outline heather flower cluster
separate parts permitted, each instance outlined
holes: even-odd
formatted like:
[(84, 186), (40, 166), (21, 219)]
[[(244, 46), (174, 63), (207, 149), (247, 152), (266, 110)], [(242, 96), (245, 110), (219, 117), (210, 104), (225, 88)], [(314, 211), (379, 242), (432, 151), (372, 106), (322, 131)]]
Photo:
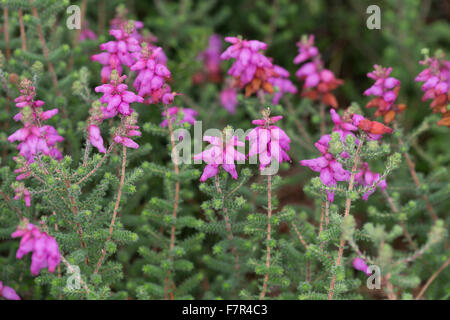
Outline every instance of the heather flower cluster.
[(204, 136), (203, 140), (212, 144), (206, 150), (194, 156), (194, 160), (204, 160), (207, 164), (200, 179), (203, 182), (212, 177), (218, 175), (220, 165), (223, 169), (231, 175), (233, 179), (237, 179), (238, 175), (236, 170), (235, 161), (245, 161), (246, 158), (244, 154), (236, 150), (235, 147), (242, 147), (246, 145), (239, 140), (237, 136), (227, 137), (226, 130), (225, 128), (225, 141), (218, 137), (210, 136)]
[(302, 91), (302, 95), (312, 100), (320, 100), (323, 104), (328, 105), (334, 108), (338, 108), (338, 103), (335, 96), (331, 92), (339, 86), (343, 84), (342, 80), (336, 78), (333, 72), (325, 68), (318, 49), (314, 45), (314, 35), (307, 36), (305, 34), (297, 44), (299, 51), (298, 55), (294, 59), (295, 64), (305, 63), (297, 70), (296, 75), (299, 80), (304, 82)]
[(275, 123), (283, 118), (282, 116), (269, 117), (270, 113), (270, 110), (263, 111), (264, 119), (253, 120), (251, 123), (258, 126), (251, 130), (249, 134), (246, 137), (250, 144), (248, 156), (249, 158), (259, 155), (260, 171), (264, 170), (266, 166), (270, 166), (274, 159), (280, 163), (290, 161), (290, 158), (287, 153), (290, 148), (290, 144), (291, 140), (283, 130), (274, 124)]
[(400, 88), (400, 81), (390, 75), (392, 71), (392, 67), (386, 68), (378, 65), (374, 65), (374, 71), (367, 74), (368, 77), (375, 80), (375, 83), (363, 93), (367, 96), (376, 96), (367, 103), (366, 107), (369, 108), (373, 107), (377, 109), (375, 113), (375, 117), (381, 116), (384, 118), (384, 122), (387, 124), (394, 120), (397, 114), (402, 112), (407, 107), (403, 104), (395, 104)]
[[(269, 117), (270, 110), (263, 111), (264, 119), (253, 120), (252, 123), (258, 126), (249, 132), (245, 139), (249, 141), (249, 151), (247, 157), (234, 149), (235, 146), (244, 147), (245, 143), (238, 140), (237, 136), (230, 137), (225, 144), (220, 138), (207, 136), (203, 140), (209, 142), (214, 146), (206, 150), (201, 153), (194, 156), (194, 160), (202, 160), (207, 163), (200, 181), (204, 181), (210, 177), (215, 176), (218, 172), (219, 163), (236, 180), (238, 176), (235, 167), (234, 161), (245, 161), (245, 159), (258, 156), (259, 164), (259, 168), (262, 172), (266, 167), (271, 165), (273, 160), (281, 163), (291, 160), (287, 152), (290, 148), (290, 144), (291, 140), (283, 130), (273, 124), (282, 119), (282, 116)], [(224, 133), (227, 134), (226, 128)]]
[(245, 96), (247, 97), (257, 92), (261, 89), (265, 92), (271, 94), (274, 92), (272, 84), (269, 82), (269, 78), (278, 76), (273, 69), (275, 68), (270, 60), (259, 51), (266, 50), (267, 46), (265, 43), (257, 40), (247, 40), (236, 37), (225, 37), (225, 41), (232, 44), (220, 56), (222, 60), (236, 59), (227, 73), (236, 79), (236, 84), (240, 89), (245, 88)]
[(39, 227), (25, 221), (23, 224), (19, 225), (16, 231), (11, 234), (12, 239), (20, 237), (21, 239), (19, 248), (16, 254), (17, 259), (20, 259), (29, 253), (32, 252), (31, 274), (38, 275), (42, 269), (48, 269), (49, 272), (53, 273), (60, 262), (60, 254), (57, 242), (54, 238), (46, 233), (41, 231)]
[(106, 42), (100, 45), (100, 49), (106, 51), (102, 53), (94, 55), (90, 58), (94, 61), (100, 62), (103, 66), (101, 71), (101, 75), (103, 83), (108, 82), (112, 71), (116, 69), (119, 74), (122, 74), (122, 65), (129, 67), (131, 66), (137, 53), (140, 49), (139, 41), (133, 36), (135, 29), (134, 22), (131, 21), (127, 24), (122, 24), (120, 29), (111, 29), (110, 33), (116, 40)]
[(146, 98), (145, 103), (148, 104), (155, 104), (162, 101), (165, 104), (171, 104), (173, 101), (173, 94), (170, 87), (167, 83), (171, 76), (171, 73), (161, 58), (162, 48), (159, 47), (153, 48), (144, 43), (143, 42), (141, 52), (135, 63), (131, 65), (130, 69), (138, 73), (133, 84), (138, 93), (139, 96)]
[(414, 79), (418, 82), (424, 82), (421, 88), (424, 93), (422, 100), (424, 101), (432, 99), (430, 106), (434, 113), (442, 113), (442, 118), (437, 125), (450, 127), (450, 112), (448, 109), (448, 105), (450, 102), (450, 61), (445, 60), (443, 56), (440, 56), (433, 58), (427, 56), (424, 60), (419, 63), (427, 67)]
[[(350, 177), (350, 172), (342, 167), (342, 165), (329, 150), (331, 139), (331, 135), (328, 134), (323, 136), (315, 143), (315, 147), (321, 152), (321, 156), (317, 158), (306, 160), (301, 160), (300, 164), (308, 167), (312, 170), (320, 173), (320, 179), (323, 184), (329, 187), (335, 187), (338, 182), (349, 181)], [(335, 110), (331, 109), (330, 112), (334, 127), (332, 131), (339, 134), (341, 142), (345, 143), (347, 134), (355, 137), (355, 142), (359, 145), (359, 141), (354, 134), (360, 129), (365, 132), (368, 140), (376, 140), (380, 139), (383, 133), (391, 133), (392, 129), (385, 126), (378, 122), (367, 120), (363, 116), (356, 114), (351, 114), (347, 110), (341, 118)], [(380, 174), (371, 172), (368, 163), (362, 163), (355, 177), (356, 184), (364, 187), (371, 186), (378, 186), (384, 190), (387, 186), (385, 180), (380, 181)], [(334, 192), (327, 189), (327, 199), (330, 203), (334, 201)], [(367, 200), (370, 195), (374, 193), (376, 188), (374, 188), (363, 195), (363, 199)], [(344, 151), (339, 156), (344, 159), (349, 157), (348, 153)]]
[(41, 154), (46, 155), (58, 160), (62, 158), (62, 153), (58, 150), (57, 143), (64, 140), (53, 126), (49, 125), (42, 125), (42, 122), (51, 118), (58, 113), (58, 109), (53, 109), (45, 111), (43, 109), (44, 101), (40, 100), (35, 100), (35, 88), (28, 79), (24, 79), (20, 84), (21, 88), (19, 97), (15, 99), (16, 106), (22, 110), (14, 117), (14, 121), (21, 121), (24, 126), (8, 137), (8, 141), (12, 143), (16, 141), (21, 141), (17, 148), (19, 151), (19, 155), (23, 156), (29, 164), (35, 161), (35, 157)]

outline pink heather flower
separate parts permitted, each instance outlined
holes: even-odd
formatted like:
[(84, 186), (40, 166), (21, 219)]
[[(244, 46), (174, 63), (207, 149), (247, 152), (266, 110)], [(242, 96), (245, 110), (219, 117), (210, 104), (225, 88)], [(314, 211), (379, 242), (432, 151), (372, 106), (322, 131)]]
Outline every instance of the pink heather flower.
[[(221, 62), (220, 54), (221, 56), (222, 44), (221, 38), (218, 34), (214, 34), (210, 36), (208, 46), (205, 51), (201, 52), (198, 57), (199, 60), (203, 62), (206, 73), (208, 80), (215, 82), (219, 82), (221, 79), (221, 70), (220, 66)], [(199, 80), (204, 80), (202, 74), (197, 77)], [(196, 81), (201, 82), (203, 81)]]
[(140, 51), (139, 41), (133, 36), (135, 29), (134, 22), (130, 21), (128, 24), (124, 25), (119, 29), (114, 29), (110, 30), (110, 34), (117, 40), (107, 42), (100, 45), (100, 49), (106, 51), (92, 56), (90, 60), (96, 61), (104, 65), (101, 72), (102, 79), (103, 83), (107, 82), (111, 74), (112, 70), (117, 70), (119, 74), (122, 73), (122, 65), (129, 67), (132, 65), (136, 57), (136, 52)]
[(115, 133), (115, 135), (113, 139), (116, 143), (121, 144), (129, 148), (138, 149), (139, 145), (130, 138), (137, 137), (141, 136), (140, 128), (137, 124), (137, 113), (135, 113), (131, 116), (125, 117), (122, 118), (122, 122), (118, 129)]
[(222, 60), (236, 59), (235, 61), (227, 73), (237, 80), (238, 87), (245, 88), (245, 96), (247, 97), (256, 92), (261, 88), (265, 91), (271, 94), (273, 93), (273, 88), (268, 78), (277, 76), (273, 69), (273, 65), (269, 58), (268, 58), (259, 52), (266, 49), (267, 45), (261, 41), (240, 39), (236, 37), (226, 37), (225, 41), (232, 44), (220, 56)]
[(111, 74), (110, 84), (104, 84), (95, 88), (95, 92), (102, 92), (103, 96), (99, 100), (102, 104), (107, 104), (107, 106), (102, 108), (103, 116), (105, 119), (113, 117), (120, 113), (122, 115), (126, 116), (130, 116), (133, 112), (129, 104), (135, 102), (141, 103), (145, 100), (141, 97), (132, 92), (127, 90), (128, 86), (122, 82), (126, 79), (126, 75), (119, 76), (116, 71)]
[(236, 88), (231, 87), (225, 89), (221, 91), (220, 96), (221, 105), (229, 112), (234, 115), (236, 111), (236, 107), (238, 103), (237, 96), (237, 92)]
[(384, 191), (387, 186), (387, 184), (385, 180), (379, 181), (380, 177), (380, 173), (372, 173), (367, 162), (363, 162), (360, 168), (358, 173), (356, 173), (355, 178), (356, 184), (364, 187), (374, 185), (372, 184), (376, 183), (376, 186), (374, 189), (364, 194), (362, 198), (367, 201), (370, 195), (374, 193), (377, 187), (380, 187)]
[(302, 95), (312, 100), (317, 100), (319, 99), (325, 104), (335, 108), (339, 107), (335, 97), (331, 92), (344, 82), (336, 78), (333, 72), (323, 67), (323, 62), (317, 49), (314, 45), (314, 35), (308, 36), (303, 36), (301, 41), (296, 44), (299, 48), (299, 53), (294, 60), (295, 64), (305, 63), (297, 70), (296, 75), (299, 80), (304, 81)]
[(48, 268), (49, 272), (53, 273), (60, 261), (60, 254), (57, 242), (53, 237), (42, 231), (36, 226), (27, 222), (25, 226), (19, 225), (16, 231), (10, 236), (13, 238), (21, 237), (20, 245), (16, 255), (17, 259), (20, 259), (28, 253), (32, 252), (31, 274), (38, 275), (41, 269)]
[(15, 189), (15, 195), (14, 200), (18, 200), (22, 198), (23, 198), (27, 207), (30, 207), (31, 203), (31, 195), (28, 189), (24, 187), (23, 183), (19, 183), (17, 187)]
[(290, 139), (284, 131), (277, 126), (272, 124), (282, 119), (282, 116), (276, 116), (274, 117), (252, 121), (253, 124), (258, 126), (250, 131), (246, 138), (250, 143), (250, 148), (248, 154), (249, 158), (259, 154), (260, 170), (264, 170), (266, 166), (270, 165), (273, 159), (277, 160), (279, 163), (291, 160), (286, 152), (290, 149)]
[(170, 94), (170, 87), (166, 82), (171, 78), (171, 73), (165, 64), (158, 62), (158, 58), (163, 49), (159, 47), (153, 49), (144, 43), (138, 59), (130, 68), (133, 71), (137, 71), (138, 74), (133, 84), (137, 91), (139, 96), (149, 98), (144, 102), (149, 103), (157, 103), (161, 101), (167, 105), (171, 102), (165, 94)]
[(21, 300), (21, 299), (17, 294), (15, 290), (10, 287), (6, 286), (3, 285), (2, 281), (0, 281), (0, 296), (8, 300)]
[[(176, 124), (179, 126), (186, 122), (192, 124), (190, 125), (194, 125), (195, 120), (196, 121), (195, 117), (199, 114), (194, 110), (190, 108), (183, 108), (175, 106), (173, 107), (168, 108), (168, 112), (171, 123), (176, 123), (175, 122), (181, 114), (181, 118)], [(162, 121), (161, 126), (162, 127), (166, 127), (168, 126), (168, 122), (166, 118), (166, 113), (165, 109), (162, 113), (162, 115), (165, 120)]]
[(208, 142), (212, 145), (204, 151), (194, 156), (194, 160), (204, 160), (207, 164), (200, 179), (203, 182), (212, 177), (217, 175), (220, 166), (231, 175), (233, 179), (237, 179), (238, 175), (236, 171), (235, 161), (245, 161), (245, 155), (235, 149), (235, 146), (241, 147), (245, 146), (244, 142), (239, 141), (237, 136), (233, 136), (225, 142), (220, 138), (212, 136), (204, 136), (202, 140)]
[(22, 142), (18, 146), (19, 154), (27, 159), (28, 163), (35, 162), (35, 156), (41, 153), (50, 156), (55, 159), (61, 159), (62, 155), (56, 146), (57, 142), (61, 142), (64, 140), (57, 132), (55, 128), (49, 125), (42, 126), (42, 122), (51, 118), (57, 114), (58, 110), (54, 109), (43, 111), (42, 107), (45, 103), (40, 100), (34, 100), (35, 94), (35, 88), (31, 85), (31, 81), (25, 79), (20, 83), (21, 88), (19, 97), (15, 99), (16, 106), (22, 109), (20, 113), (15, 116), (14, 119), (23, 123), (24, 127), (19, 129), (8, 137), (8, 141), (12, 143), (16, 141)]
[(393, 68), (385, 68), (378, 65), (374, 65), (374, 71), (367, 74), (368, 77), (374, 79), (375, 83), (363, 93), (367, 96), (376, 96), (372, 100), (368, 102), (366, 106), (367, 108), (376, 107), (377, 109), (375, 116), (383, 116), (386, 124), (390, 122), (395, 118), (396, 112), (400, 112), (405, 109), (405, 105), (395, 105), (394, 103), (397, 98), (400, 87), (400, 80), (390, 76)]
[[(331, 153), (324, 153), (321, 157), (313, 159), (305, 160), (301, 160), (300, 163), (303, 166), (308, 166), (312, 170), (320, 173), (320, 179), (324, 185), (331, 187), (335, 187), (338, 181), (347, 181), (350, 177), (350, 172), (344, 169), (341, 164), (335, 159)], [(327, 197), (329, 202), (334, 202), (334, 192), (331, 191), (327, 191)]]
[(297, 93), (297, 89), (294, 85), (289, 79), (290, 74), (287, 70), (277, 65), (274, 65), (274, 71), (279, 77), (272, 77), (267, 80), (272, 84), (273, 87), (277, 87), (279, 90), (274, 93), (272, 103), (277, 105), (280, 100), (284, 93), (288, 93), (295, 94)]
[(423, 61), (419, 62), (427, 67), (427, 68), (421, 71), (414, 81), (423, 82), (421, 90), (425, 92), (421, 100), (425, 101), (431, 99), (433, 100), (430, 106), (434, 112), (438, 112), (443, 115), (441, 120), (437, 123), (438, 125), (450, 127), (450, 112), (447, 107), (450, 102), (450, 61), (444, 60), (444, 56), (440, 56), (435, 58), (428, 57)]
[(257, 40), (245, 40), (235, 37), (225, 37), (225, 41), (232, 44), (221, 54), (220, 58), (224, 60), (236, 59), (229, 71), (228, 74), (240, 79), (243, 86), (244, 85), (252, 81), (258, 67), (267, 67), (271, 68), (272, 64), (269, 59), (259, 52), (261, 50), (267, 50), (267, 44)]
[(298, 54), (295, 58), (294, 60), (294, 64), (299, 64), (306, 61), (307, 60), (314, 58), (319, 55), (319, 51), (318, 51), (317, 47), (314, 46), (314, 35), (310, 35), (309, 37), (305, 36), (296, 44), (299, 49), (299, 53)]
[(362, 271), (367, 275), (371, 275), (371, 273), (368, 269), (368, 267), (365, 261), (362, 259), (358, 257), (354, 259), (352, 265), (353, 263), (353, 267), (357, 270)]
[(99, 152), (104, 153), (106, 153), (106, 148), (105, 150), (103, 139), (101, 135), (101, 132), (98, 126), (92, 124), (88, 126), (88, 128), (89, 140), (92, 145), (97, 148)]

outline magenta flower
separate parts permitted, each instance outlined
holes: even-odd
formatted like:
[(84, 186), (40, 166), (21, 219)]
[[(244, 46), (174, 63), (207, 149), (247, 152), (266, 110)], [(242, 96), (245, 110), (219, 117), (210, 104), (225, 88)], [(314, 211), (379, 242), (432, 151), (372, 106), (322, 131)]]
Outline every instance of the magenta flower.
[(267, 49), (267, 45), (261, 41), (253, 40), (247, 40), (235, 37), (226, 37), (225, 41), (233, 44), (225, 50), (221, 55), (221, 59), (226, 60), (235, 59), (235, 61), (227, 73), (236, 79), (237, 83), (240, 88), (245, 88), (245, 96), (247, 97), (261, 89), (271, 94), (273, 93), (273, 88), (271, 84), (268, 80), (269, 78), (277, 76), (273, 69), (272, 61), (259, 51)]
[(352, 265), (353, 263), (353, 267), (357, 270), (362, 271), (367, 275), (371, 275), (371, 273), (368, 269), (368, 267), (366, 263), (362, 258), (358, 257), (354, 259)]
[[(327, 186), (332, 187), (336, 186), (338, 181), (347, 181), (350, 177), (350, 172), (344, 169), (341, 164), (334, 158), (332, 154), (327, 153), (318, 158), (306, 160), (301, 160), (300, 163), (303, 166), (308, 166), (312, 170), (320, 173), (320, 179), (323, 184)], [(329, 203), (334, 201), (334, 191), (326, 191)]]
[(394, 103), (397, 98), (400, 87), (400, 80), (390, 76), (392, 69), (391, 67), (387, 68), (378, 65), (374, 65), (374, 71), (367, 74), (368, 77), (374, 79), (375, 83), (363, 93), (367, 96), (376, 96), (367, 103), (366, 107), (369, 108), (373, 107), (378, 108), (374, 116), (383, 116), (385, 123), (390, 123), (395, 118), (396, 114), (403, 111), (406, 107), (405, 105), (395, 105)]
[(79, 41), (83, 42), (87, 40), (88, 39), (92, 40), (96, 40), (97, 39), (97, 35), (88, 27), (88, 23), (89, 22), (85, 21), (82, 31), (80, 32)]
[(361, 165), (359, 172), (355, 174), (355, 178), (356, 184), (362, 186), (367, 187), (365, 186), (370, 186), (376, 183), (376, 186), (373, 190), (371, 190), (364, 194), (362, 198), (367, 201), (370, 195), (374, 193), (377, 187), (380, 187), (384, 191), (387, 186), (387, 184), (385, 180), (383, 180), (379, 181), (380, 177), (380, 174), (371, 172), (368, 163), (364, 162)]
[[(174, 123), (181, 114), (181, 118), (176, 124), (179, 126), (186, 122), (192, 124), (190, 125), (194, 125), (195, 120), (196, 121), (195, 117), (199, 114), (194, 110), (190, 108), (183, 108), (175, 106), (173, 107), (168, 108), (168, 112), (171, 123)], [(166, 118), (166, 112), (165, 109), (162, 113), (163, 118), (166, 119), (161, 122), (161, 127), (166, 127), (168, 126), (168, 122)]]
[(244, 142), (239, 141), (237, 136), (232, 136), (226, 143), (220, 138), (212, 136), (204, 136), (202, 140), (208, 142), (212, 145), (204, 151), (194, 156), (194, 160), (204, 160), (207, 164), (199, 181), (205, 182), (209, 178), (217, 175), (220, 166), (231, 175), (233, 179), (237, 179), (238, 175), (236, 171), (235, 161), (245, 161), (245, 155), (235, 149), (236, 146), (241, 147), (245, 146)]
[(297, 46), (299, 51), (298, 55), (296, 56), (294, 60), (294, 64), (299, 64), (306, 61), (307, 60), (314, 58), (319, 55), (319, 51), (318, 51), (317, 47), (314, 46), (314, 35), (310, 35), (309, 37), (305, 36), (303, 37), (301, 41), (297, 42)]
[(139, 145), (130, 138), (137, 137), (141, 136), (140, 128), (137, 124), (137, 113), (135, 113), (131, 116), (125, 117), (122, 118), (122, 122), (115, 134), (113, 139), (116, 143), (121, 144), (129, 148), (138, 149)]
[(25, 226), (19, 225), (16, 231), (10, 236), (13, 238), (21, 237), (20, 245), (16, 255), (17, 259), (20, 259), (28, 253), (32, 252), (31, 274), (38, 275), (41, 269), (47, 268), (50, 273), (54, 272), (60, 261), (60, 254), (57, 242), (53, 237), (42, 231), (36, 226), (27, 222)]
[(103, 139), (101, 135), (101, 132), (98, 126), (92, 124), (88, 126), (88, 128), (89, 140), (92, 145), (97, 148), (99, 152), (104, 153), (106, 153), (106, 148), (105, 150)]
[(51, 118), (57, 114), (58, 110), (54, 109), (43, 111), (42, 107), (45, 103), (40, 100), (34, 100), (35, 94), (35, 88), (28, 79), (24, 79), (20, 84), (21, 88), (19, 97), (15, 99), (16, 106), (22, 109), (20, 113), (15, 116), (14, 120), (23, 122), (24, 127), (16, 131), (8, 137), (8, 141), (12, 143), (16, 141), (22, 142), (18, 146), (19, 154), (27, 159), (28, 163), (34, 162), (37, 155), (42, 154), (50, 156), (55, 159), (61, 159), (62, 155), (57, 148), (57, 143), (64, 140), (57, 132), (55, 128), (49, 125), (42, 126), (42, 122)]
[(267, 80), (272, 84), (273, 87), (277, 87), (279, 90), (274, 93), (272, 103), (277, 104), (282, 97), (284, 93), (288, 93), (295, 94), (297, 93), (297, 89), (294, 85), (289, 79), (290, 74), (287, 70), (277, 65), (274, 65), (274, 71), (279, 77), (272, 77)]
[(221, 105), (229, 112), (234, 115), (236, 111), (236, 107), (238, 103), (237, 96), (237, 92), (236, 88), (231, 87), (225, 89), (221, 91), (220, 96)]
[(128, 24), (124, 25), (119, 29), (114, 29), (110, 30), (110, 34), (117, 40), (107, 42), (100, 45), (100, 49), (107, 51), (93, 56), (92, 55), (91, 60), (96, 61), (104, 65), (101, 72), (102, 82), (107, 82), (111, 74), (112, 70), (116, 70), (120, 75), (122, 72), (122, 65), (129, 67), (132, 65), (136, 57), (136, 52), (140, 51), (139, 41), (133, 36), (135, 29), (134, 22), (130, 21)]
[(434, 58), (428, 57), (423, 61), (419, 62), (427, 67), (415, 78), (415, 81), (424, 82), (421, 88), (424, 93), (422, 100), (425, 101), (431, 99), (433, 100), (430, 106), (434, 112), (438, 112), (442, 114), (442, 118), (438, 123), (438, 125), (450, 127), (450, 112), (448, 109), (448, 105), (450, 102), (450, 61), (445, 60), (443, 56)]
[(103, 96), (99, 100), (102, 104), (107, 104), (107, 106), (102, 108), (103, 116), (105, 119), (113, 117), (120, 113), (122, 115), (126, 116), (130, 116), (133, 112), (129, 104), (135, 102), (143, 103), (144, 99), (132, 92), (127, 90), (128, 86), (122, 82), (126, 79), (126, 75), (119, 76), (115, 70), (111, 75), (110, 84), (104, 84), (95, 88), (95, 92), (102, 92)]
[(270, 165), (273, 159), (277, 160), (279, 163), (291, 160), (286, 152), (290, 149), (290, 139), (282, 129), (272, 124), (282, 119), (282, 116), (276, 116), (270, 118), (257, 120), (253, 120), (252, 123), (258, 126), (250, 131), (246, 138), (250, 143), (250, 148), (248, 156), (251, 157), (259, 155), (260, 170), (264, 170), (266, 166)]
[(0, 296), (8, 300), (21, 300), (21, 299), (17, 294), (15, 290), (10, 287), (6, 286), (3, 285), (2, 281), (0, 281)]
[(165, 97), (166, 94), (170, 94), (170, 87), (166, 82), (171, 78), (171, 73), (165, 64), (158, 61), (158, 59), (163, 49), (159, 47), (151, 48), (143, 42), (142, 49), (138, 59), (130, 68), (131, 70), (139, 72), (133, 84), (137, 91), (139, 96), (148, 98), (145, 103), (157, 103), (161, 101), (166, 104), (171, 101), (165, 101), (169, 97)]
[(325, 68), (318, 50), (314, 45), (314, 35), (303, 36), (301, 41), (296, 44), (299, 48), (299, 53), (294, 60), (295, 64), (305, 63), (297, 70), (296, 75), (299, 80), (304, 81), (302, 95), (312, 100), (320, 100), (321, 102), (334, 108), (338, 108), (338, 103), (335, 96), (331, 92), (344, 82), (339, 79), (337, 79), (332, 71)]

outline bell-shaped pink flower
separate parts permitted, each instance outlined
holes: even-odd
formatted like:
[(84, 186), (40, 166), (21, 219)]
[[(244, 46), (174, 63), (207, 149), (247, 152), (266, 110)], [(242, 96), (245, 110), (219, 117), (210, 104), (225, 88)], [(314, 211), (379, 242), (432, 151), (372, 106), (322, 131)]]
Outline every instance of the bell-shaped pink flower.
[(371, 273), (368, 269), (368, 267), (366, 263), (362, 258), (358, 257), (356, 257), (353, 261), (353, 266), (356, 270), (363, 271), (367, 275), (371, 275)]
[(28, 253), (32, 252), (31, 274), (38, 275), (41, 269), (47, 268), (50, 273), (54, 272), (60, 261), (60, 254), (57, 242), (53, 237), (42, 231), (36, 226), (27, 222), (25, 226), (19, 225), (16, 231), (10, 236), (13, 238), (21, 237), (20, 245), (16, 255), (17, 259), (20, 259)]
[(248, 155), (250, 158), (258, 154), (259, 158), (260, 170), (264, 170), (266, 166), (270, 165), (273, 159), (274, 159), (280, 163), (291, 160), (287, 153), (290, 148), (290, 139), (284, 131), (277, 126), (272, 124), (282, 119), (282, 116), (276, 116), (270, 118), (257, 120), (253, 120), (252, 123), (259, 126), (250, 131), (246, 138), (250, 143), (250, 149)]
[(15, 290), (10, 287), (6, 286), (3, 285), (2, 281), (0, 281), (0, 296), (8, 300), (21, 300), (21, 299), (17, 294)]
[(194, 160), (204, 160), (207, 164), (200, 179), (203, 182), (217, 174), (220, 166), (231, 175), (233, 179), (237, 179), (238, 176), (235, 165), (235, 161), (245, 161), (245, 155), (235, 149), (236, 146), (241, 147), (245, 146), (245, 144), (239, 140), (237, 136), (232, 136), (228, 141), (224, 141), (220, 138), (212, 136), (204, 136), (203, 139), (211, 144), (206, 150), (193, 156)]

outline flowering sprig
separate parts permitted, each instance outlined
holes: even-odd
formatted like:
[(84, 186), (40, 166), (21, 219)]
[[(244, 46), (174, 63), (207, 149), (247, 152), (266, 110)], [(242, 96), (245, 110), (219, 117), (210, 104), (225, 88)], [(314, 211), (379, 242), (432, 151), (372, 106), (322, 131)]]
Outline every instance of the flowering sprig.
[(263, 55), (260, 51), (267, 49), (267, 45), (263, 42), (256, 40), (246, 40), (239, 37), (225, 37), (225, 41), (232, 44), (221, 55), (221, 59), (226, 60), (235, 59), (234, 63), (228, 71), (229, 75), (233, 76), (236, 81), (236, 85), (241, 89), (245, 88), (245, 96), (248, 97), (261, 89), (270, 94), (274, 93), (272, 84), (269, 82), (269, 78), (276, 77), (277, 75), (273, 69), (274, 67), (270, 59)]
[(212, 136), (204, 136), (203, 140), (208, 142), (212, 145), (208, 149), (194, 156), (194, 160), (204, 160), (207, 164), (200, 179), (203, 182), (212, 177), (218, 175), (220, 165), (223, 169), (231, 175), (233, 179), (237, 179), (238, 177), (235, 164), (236, 161), (245, 161), (246, 158), (244, 154), (236, 150), (235, 147), (243, 147), (245, 146), (244, 142), (240, 141), (237, 136), (230, 136), (229, 133), (230, 128), (224, 128), (224, 139)]
[(102, 53), (91, 56), (91, 61), (96, 61), (102, 64), (103, 66), (101, 73), (102, 82), (104, 83), (108, 82), (112, 71), (116, 69), (119, 74), (121, 74), (123, 70), (123, 66), (129, 67), (133, 64), (136, 54), (140, 49), (139, 41), (134, 36), (135, 26), (133, 21), (130, 21), (126, 24), (122, 24), (119, 29), (111, 29), (110, 33), (116, 40), (109, 41), (100, 45), (100, 50), (107, 51)]
[(49, 125), (42, 125), (42, 122), (51, 118), (58, 113), (58, 109), (53, 109), (45, 111), (41, 110), (44, 103), (42, 100), (35, 100), (35, 89), (30, 80), (23, 79), (20, 85), (21, 89), (20, 91), (21, 95), (15, 99), (16, 107), (23, 109), (13, 118), (17, 121), (21, 121), (24, 127), (19, 129), (7, 138), (10, 143), (17, 141), (21, 142), (18, 146), (19, 154), (27, 159), (28, 163), (34, 162), (37, 155), (41, 154), (48, 155), (55, 159), (61, 159), (62, 155), (57, 147), (57, 143), (64, 140), (53, 126)]
[(421, 88), (425, 93), (422, 98), (423, 102), (430, 99), (434, 100), (430, 105), (434, 113), (442, 113), (442, 118), (437, 125), (450, 127), (450, 112), (448, 109), (448, 105), (450, 102), (450, 61), (445, 60), (443, 54), (439, 52), (433, 58), (428, 56), (428, 51), (426, 48), (425, 53), (425, 59), (419, 63), (427, 67), (415, 78), (415, 81), (424, 83)]
[[(333, 72), (325, 68), (318, 50), (314, 45), (314, 35), (306, 36), (305, 34), (297, 44), (299, 49), (299, 53), (294, 60), (295, 64), (305, 63), (297, 70), (296, 75), (299, 80), (304, 81), (302, 95), (312, 100), (320, 100), (323, 104), (328, 105), (334, 108), (338, 108), (338, 103), (335, 96), (331, 92), (344, 83), (342, 80), (336, 78)], [(305, 61), (310, 60), (310, 63)]]
[(165, 64), (161, 59), (162, 48), (158, 47), (154, 48), (150, 47), (147, 43), (142, 43), (142, 49), (137, 60), (130, 68), (133, 71), (137, 71), (138, 74), (133, 84), (137, 91), (139, 96), (146, 98), (145, 103), (150, 104), (155, 104), (162, 101), (165, 104), (171, 104), (173, 100), (173, 96), (170, 87), (167, 83), (171, 76), (171, 73)]
[(366, 104), (366, 108), (378, 108), (374, 116), (382, 116), (386, 124), (388, 124), (395, 119), (396, 115), (404, 111), (407, 105), (403, 104), (395, 104), (400, 88), (400, 81), (390, 75), (392, 71), (392, 67), (386, 68), (378, 65), (374, 65), (374, 71), (367, 74), (368, 77), (374, 79), (375, 82), (369, 89), (365, 90), (364, 95), (369, 96), (376, 96)]
[(273, 124), (282, 119), (282, 116), (278, 116), (270, 117), (270, 109), (268, 109), (263, 111), (264, 119), (253, 120), (251, 123), (258, 126), (250, 131), (246, 138), (250, 143), (249, 153), (248, 154), (249, 158), (259, 155), (259, 168), (261, 171), (271, 164), (274, 159), (280, 163), (290, 161), (290, 158), (287, 152), (290, 148), (290, 144), (291, 140), (283, 130), (277, 126)]

